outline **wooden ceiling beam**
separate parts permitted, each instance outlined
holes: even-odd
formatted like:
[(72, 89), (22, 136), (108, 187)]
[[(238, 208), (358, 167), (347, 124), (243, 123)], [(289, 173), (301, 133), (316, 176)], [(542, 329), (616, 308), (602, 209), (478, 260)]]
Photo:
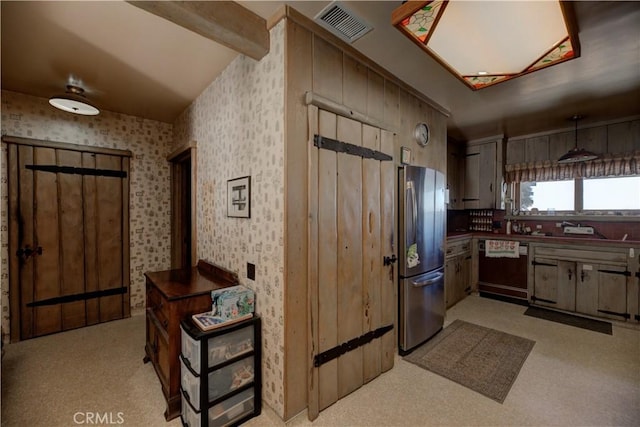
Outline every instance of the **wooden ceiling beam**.
[(270, 41), (265, 19), (240, 5), (232, 1), (128, 1), (128, 3), (165, 19), (256, 60), (263, 58), (269, 51)]

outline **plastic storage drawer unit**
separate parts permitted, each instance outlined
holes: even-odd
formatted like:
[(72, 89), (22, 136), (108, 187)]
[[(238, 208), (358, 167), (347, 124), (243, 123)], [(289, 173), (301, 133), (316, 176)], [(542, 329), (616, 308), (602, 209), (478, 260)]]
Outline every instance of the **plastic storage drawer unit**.
[(181, 321), (182, 353), (179, 358), (181, 370), (182, 421), (185, 426), (194, 427), (203, 427), (235, 425), (261, 414), (261, 342), (260, 317), (254, 317), (248, 320), (202, 332), (190, 319)]
[[(225, 361), (240, 355), (251, 352), (254, 348), (254, 337), (252, 324), (235, 330), (225, 335), (209, 338), (208, 347), (207, 367), (212, 367)], [(200, 372), (200, 349), (201, 341), (193, 338), (181, 328), (181, 351), (186, 365), (196, 372)]]
[[(212, 401), (225, 394), (237, 389), (254, 380), (254, 357), (250, 356), (214, 371), (208, 372), (208, 400)], [(183, 358), (181, 356), (181, 387), (195, 409), (200, 411), (200, 376), (192, 371), (186, 366)]]
[[(252, 387), (211, 407), (208, 411), (208, 427), (219, 427), (228, 426), (250, 414), (254, 411), (254, 401), (255, 393)], [(197, 427), (201, 425), (201, 420), (202, 412), (195, 409), (187, 398), (183, 394), (182, 407), (182, 421), (185, 426), (192, 427)]]

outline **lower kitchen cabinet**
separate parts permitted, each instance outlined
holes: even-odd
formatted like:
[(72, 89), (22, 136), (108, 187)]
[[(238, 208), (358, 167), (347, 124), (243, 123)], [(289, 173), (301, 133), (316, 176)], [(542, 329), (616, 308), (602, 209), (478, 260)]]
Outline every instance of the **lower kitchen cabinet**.
[(472, 258), (471, 251), (471, 239), (448, 244), (446, 252), (445, 269), (445, 296), (446, 308), (449, 308), (467, 296), (471, 290), (471, 262)]
[(259, 316), (247, 320), (207, 331), (200, 330), (189, 318), (181, 322), (182, 342), (180, 360), (181, 366), (182, 424), (189, 427), (212, 427), (238, 425), (261, 413), (261, 325)]
[(637, 306), (629, 303), (629, 295), (633, 295), (633, 277), (630, 271), (625, 251), (601, 252), (540, 247), (536, 249), (532, 264), (533, 270), (533, 279), (531, 297), (531, 302), (535, 304), (599, 317), (603, 317), (625, 321), (632, 317), (631, 311), (637, 311)]
[(587, 314), (621, 320), (627, 319), (631, 316), (627, 311), (627, 278), (630, 274), (626, 267), (602, 264), (593, 265), (581, 263), (578, 266), (580, 274), (576, 281), (576, 311)]
[(537, 304), (571, 311), (575, 310), (575, 274), (576, 269), (575, 262), (550, 259), (539, 257), (534, 259), (533, 263), (534, 271), (534, 287), (533, 294), (531, 298)]

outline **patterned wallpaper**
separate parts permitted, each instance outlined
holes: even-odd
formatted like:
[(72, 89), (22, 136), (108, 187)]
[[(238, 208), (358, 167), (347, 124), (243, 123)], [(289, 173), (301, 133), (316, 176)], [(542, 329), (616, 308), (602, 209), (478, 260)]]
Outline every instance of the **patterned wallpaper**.
[[(1, 108), (2, 118), (1, 127), (3, 135), (7, 135), (69, 143), (127, 150), (133, 153), (130, 165), (130, 277), (131, 281), (130, 298), (132, 313), (143, 311), (145, 302), (145, 281), (143, 272), (170, 268), (170, 183), (169, 163), (165, 160), (171, 145), (172, 125), (106, 111), (95, 117), (76, 116), (56, 109), (48, 105), (48, 100), (3, 90)], [(8, 334), (9, 329), (7, 235), (8, 206), (6, 171), (6, 144), (2, 143), (1, 197), (0, 203), (2, 235), (1, 272), (2, 332)]]
[[(220, 75), (174, 123), (174, 149), (191, 141), (197, 143), (197, 204), (198, 258), (207, 260), (239, 273), (241, 284), (253, 289), (256, 294), (256, 311), (263, 319), (263, 400), (282, 417), (284, 413), (283, 377), (284, 329), (284, 139), (284, 20), (271, 29), (271, 52), (259, 62), (241, 55)], [(247, 219), (226, 217), (227, 180), (244, 176), (251, 176), (251, 218)], [(246, 279), (247, 262), (256, 265), (256, 281)]]

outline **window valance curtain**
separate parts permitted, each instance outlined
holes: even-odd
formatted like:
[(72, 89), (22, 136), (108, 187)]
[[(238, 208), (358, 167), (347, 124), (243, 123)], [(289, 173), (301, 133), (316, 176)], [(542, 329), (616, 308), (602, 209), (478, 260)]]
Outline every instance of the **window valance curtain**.
[(505, 168), (505, 182), (510, 183), (527, 182), (534, 181), (538, 182), (564, 180), (579, 178), (626, 176), (640, 175), (640, 151), (623, 155), (606, 156), (602, 158), (585, 162), (569, 164), (559, 164), (554, 161), (544, 161), (506, 165)]

